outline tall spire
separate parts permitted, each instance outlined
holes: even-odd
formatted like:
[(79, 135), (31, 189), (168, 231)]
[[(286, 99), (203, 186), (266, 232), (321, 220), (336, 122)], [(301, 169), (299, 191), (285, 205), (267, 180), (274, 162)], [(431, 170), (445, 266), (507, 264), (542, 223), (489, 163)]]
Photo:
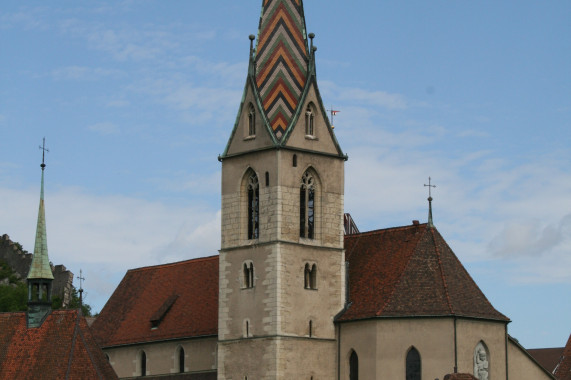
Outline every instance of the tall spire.
[(45, 147), (45, 137), (43, 143), (43, 145), (39, 148), (43, 150), (41, 168), (42, 172), (41, 179), (41, 185), (40, 200), (37, 223), (35, 242), (33, 259), (28, 276), (29, 279), (41, 278), (46, 279), (54, 279), (49, 262), (47, 242), (46, 222), (44, 200), (44, 173), (46, 165), (45, 164), (45, 152), (48, 151)]
[(28, 287), (28, 327), (39, 327), (45, 318), (51, 311), (51, 295), (53, 276), (48, 255), (46, 225), (45, 221), (44, 188), (45, 152), (49, 152), (45, 147), (45, 137), (43, 143), (40, 147), (42, 151), (42, 161), (41, 168), (42, 170), (40, 200), (36, 232), (34, 252), (29, 272), (27, 277)]
[(259, 28), (256, 54), (256, 69), (255, 78), (263, 108), (273, 133), (278, 140), (283, 137), (289, 126), (298, 105), (307, 81), (308, 74), (309, 54), (302, 0), (263, 0), (262, 11)]

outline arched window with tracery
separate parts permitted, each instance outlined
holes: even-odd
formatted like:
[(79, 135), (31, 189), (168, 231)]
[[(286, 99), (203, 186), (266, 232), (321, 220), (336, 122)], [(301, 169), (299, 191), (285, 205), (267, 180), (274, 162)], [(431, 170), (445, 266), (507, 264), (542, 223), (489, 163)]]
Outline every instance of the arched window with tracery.
[(255, 110), (254, 106), (250, 103), (248, 109), (248, 136), (255, 136), (256, 132), (256, 119)]
[(248, 222), (248, 239), (258, 239), (259, 235), (259, 183), (257, 175), (253, 171), (249, 174), (247, 186), (248, 206), (247, 214)]
[(247, 262), (243, 264), (243, 287), (246, 288), (253, 288), (254, 286), (254, 267), (252, 262)]
[(300, 188), (300, 237), (314, 239), (315, 233), (315, 179), (312, 173), (308, 169), (303, 175)]
[(308, 136), (314, 136), (314, 121), (315, 115), (314, 108), (312, 103), (311, 103), (307, 106), (305, 116), (305, 134)]
[(358, 357), (356, 352), (352, 350), (349, 360), (349, 372), (350, 374), (349, 379), (352, 380), (358, 380), (359, 378), (359, 373), (358, 369), (359, 369), (358, 361)]
[(406, 380), (421, 380), (421, 360), (419, 352), (416, 348), (412, 347), (407, 354), (406, 359)]

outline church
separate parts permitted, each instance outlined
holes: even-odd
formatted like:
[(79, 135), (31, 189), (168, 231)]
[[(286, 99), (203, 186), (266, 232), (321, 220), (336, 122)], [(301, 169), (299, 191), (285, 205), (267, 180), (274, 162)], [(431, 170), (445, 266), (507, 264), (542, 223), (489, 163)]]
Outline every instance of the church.
[(166, 379), (223, 380), (338, 380), (399, 379), (407, 380), (460, 379), (496, 380), (503, 379), (556, 379), (507, 333), (510, 319), (491, 305), (434, 225), (430, 198), (427, 224), (414, 220), (409, 225), (360, 233), (344, 208), (344, 164), (348, 158), (336, 137), (321, 98), (317, 81), (315, 35), (307, 33), (302, 0), (263, 0), (258, 36), (251, 35), (248, 71), (238, 114), (225, 149), (219, 157), (222, 166), (221, 237), (219, 255), (129, 270), (92, 326), (93, 333), (119, 378), (145, 377)]

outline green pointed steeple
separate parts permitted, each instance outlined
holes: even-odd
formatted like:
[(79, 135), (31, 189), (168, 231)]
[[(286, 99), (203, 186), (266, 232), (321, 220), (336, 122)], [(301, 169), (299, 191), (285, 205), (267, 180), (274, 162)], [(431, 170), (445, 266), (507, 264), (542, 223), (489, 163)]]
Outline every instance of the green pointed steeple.
[(41, 167), (42, 171), (40, 200), (37, 225), (34, 252), (29, 272), (27, 277), (28, 287), (28, 327), (39, 327), (45, 318), (51, 311), (51, 295), (53, 276), (48, 255), (46, 225), (45, 221), (44, 188), (45, 152), (45, 138), (44, 145), (40, 147), (43, 151), (43, 155)]
[(34, 253), (31, 266), (28, 275), (28, 279), (54, 279), (49, 261), (47, 243), (46, 222), (45, 217), (44, 194), (44, 174), (45, 164), (42, 164), (41, 191), (39, 209), (37, 223)]

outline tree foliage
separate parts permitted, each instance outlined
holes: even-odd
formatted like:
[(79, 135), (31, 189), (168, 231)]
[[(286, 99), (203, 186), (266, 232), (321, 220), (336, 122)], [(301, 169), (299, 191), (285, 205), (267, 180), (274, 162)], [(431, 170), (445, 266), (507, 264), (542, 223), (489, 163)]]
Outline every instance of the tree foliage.
[[(21, 280), (17, 277), (8, 264), (0, 260), (0, 312), (8, 312), (27, 311), (27, 286), (25, 280)], [(66, 309), (78, 309), (80, 306), (79, 294), (76, 288), (72, 287), (71, 301)], [(63, 309), (63, 303), (60, 296), (54, 295), (52, 298), (52, 309), (56, 310)], [(81, 308), (84, 316), (92, 316), (91, 306), (83, 302)]]

